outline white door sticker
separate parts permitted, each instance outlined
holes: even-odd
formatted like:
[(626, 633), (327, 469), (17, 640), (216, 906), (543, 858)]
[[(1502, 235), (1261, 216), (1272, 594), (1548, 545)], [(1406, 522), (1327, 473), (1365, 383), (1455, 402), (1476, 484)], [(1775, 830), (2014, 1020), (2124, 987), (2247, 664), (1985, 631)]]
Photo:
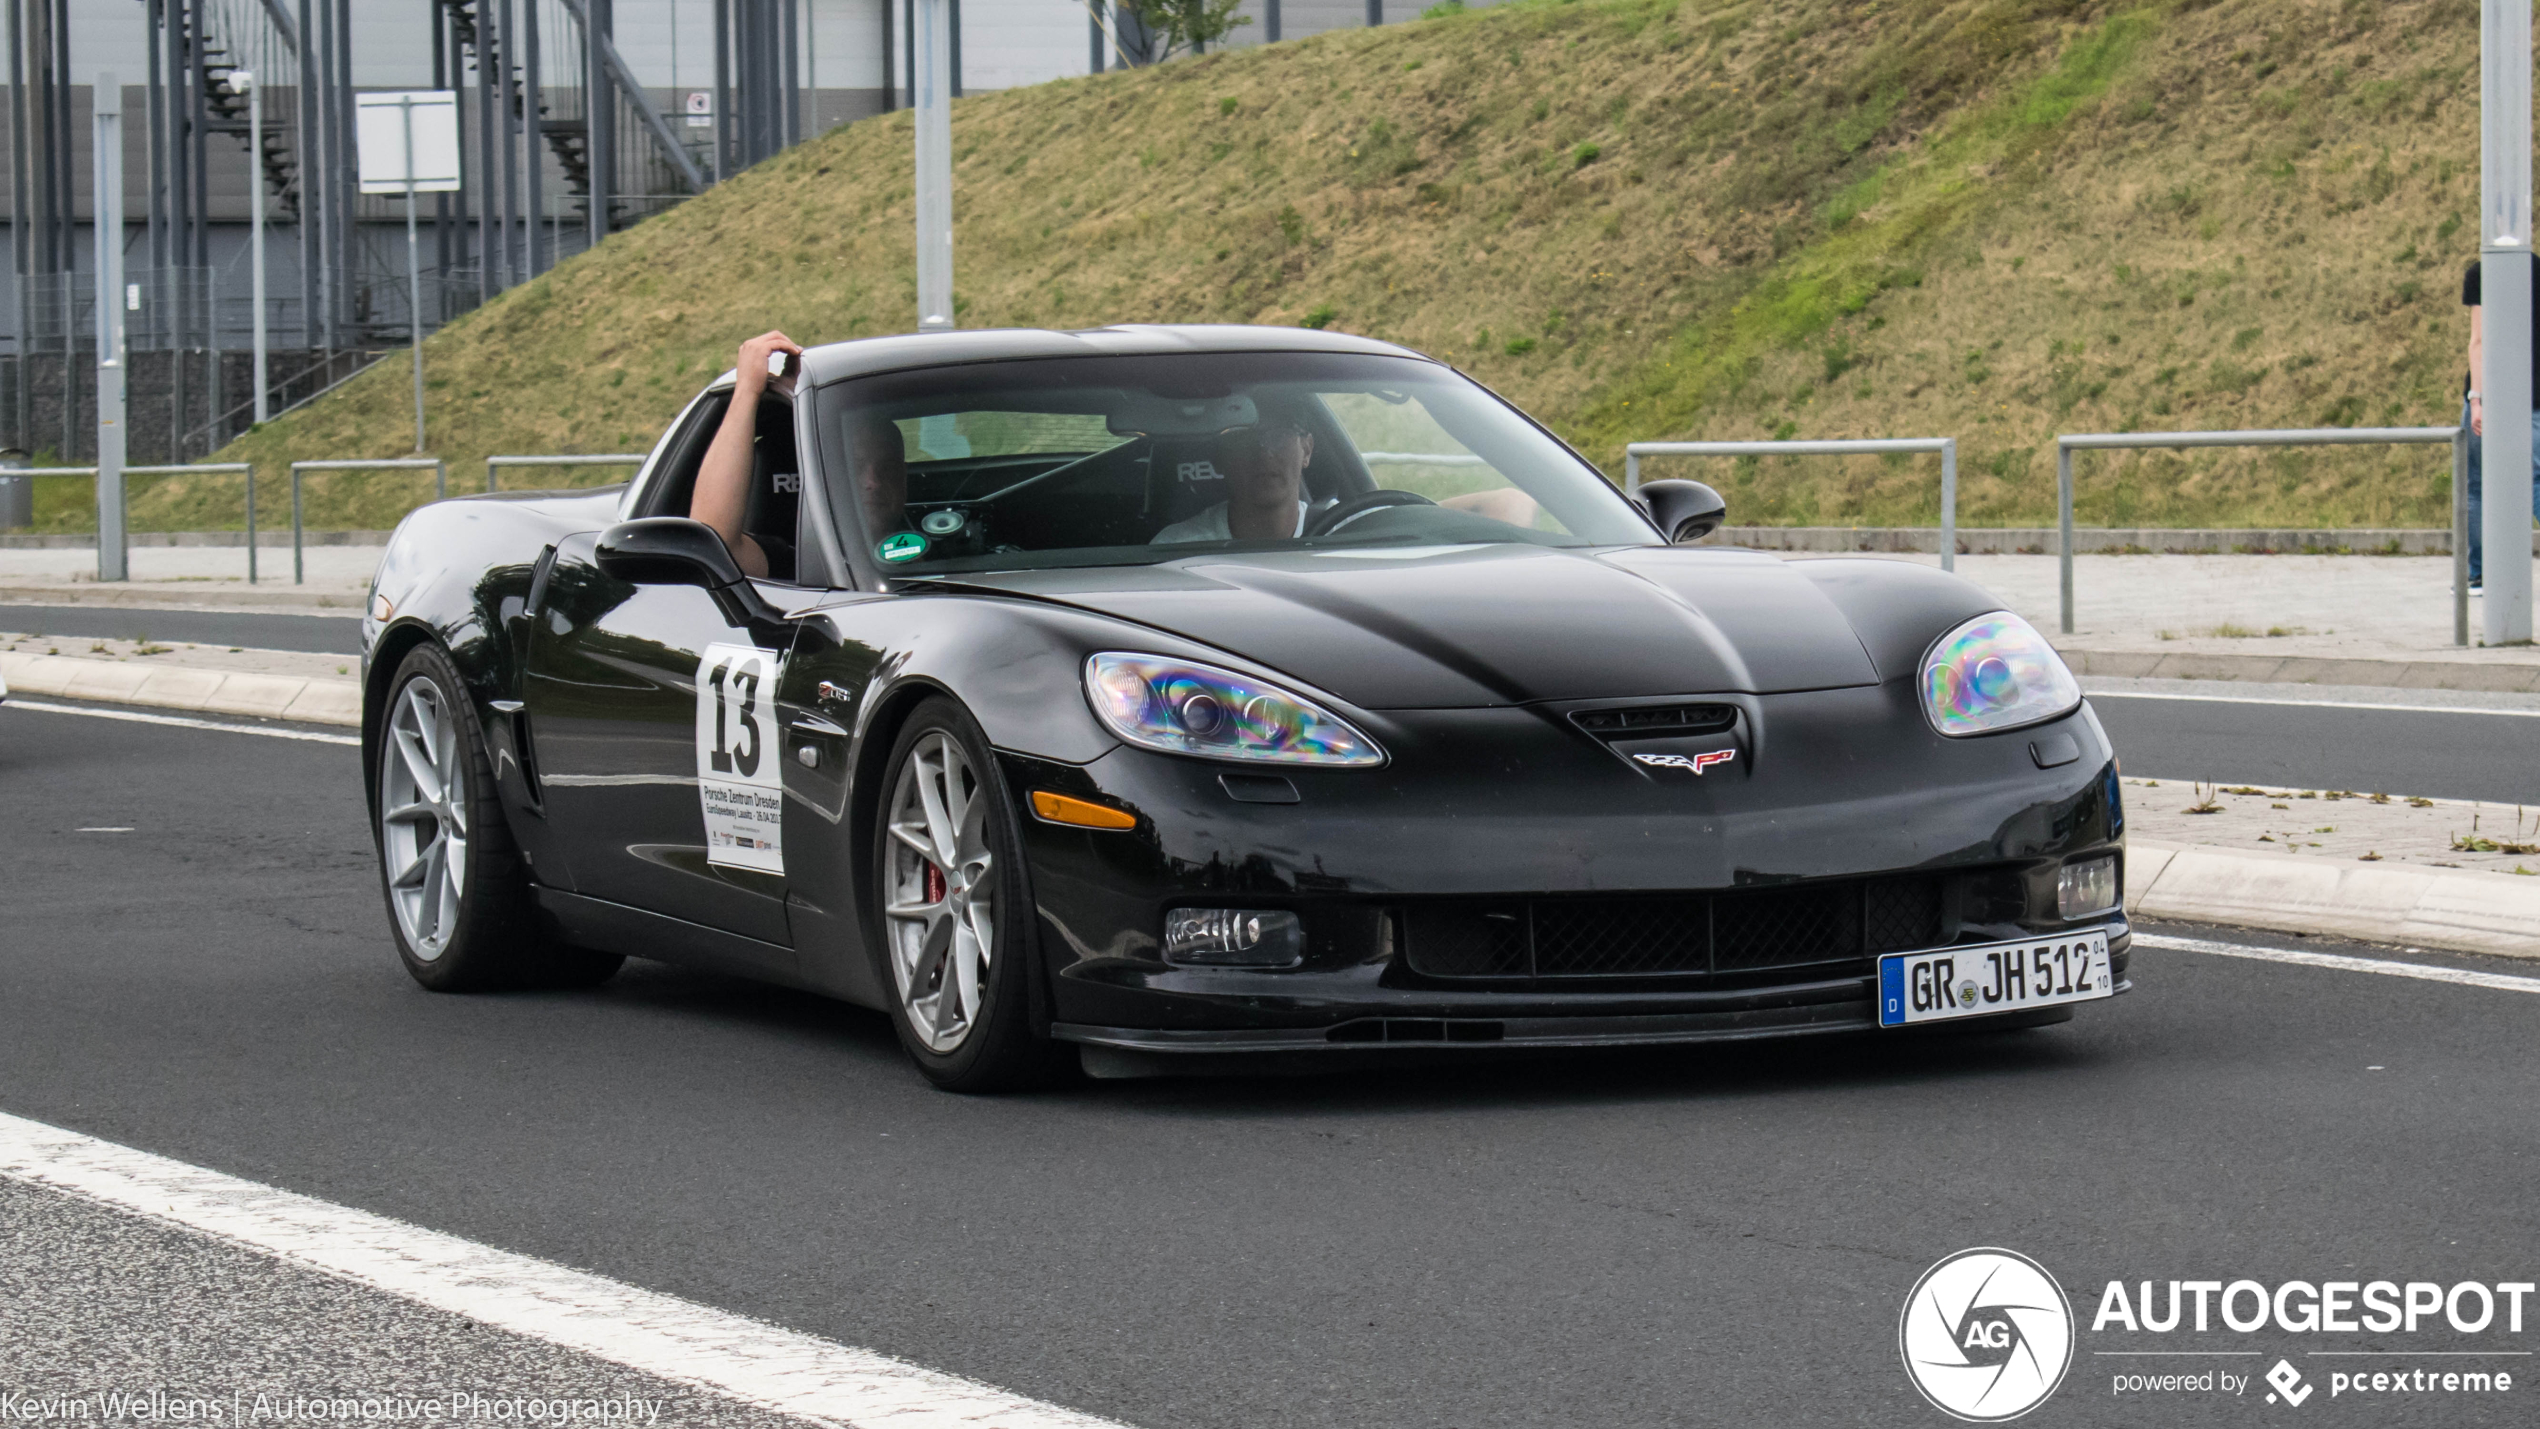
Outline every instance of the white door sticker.
[(696, 765), (709, 863), (782, 875), (782, 788), (773, 701), (781, 659), (778, 652), (746, 645), (715, 643), (705, 649), (696, 674)]

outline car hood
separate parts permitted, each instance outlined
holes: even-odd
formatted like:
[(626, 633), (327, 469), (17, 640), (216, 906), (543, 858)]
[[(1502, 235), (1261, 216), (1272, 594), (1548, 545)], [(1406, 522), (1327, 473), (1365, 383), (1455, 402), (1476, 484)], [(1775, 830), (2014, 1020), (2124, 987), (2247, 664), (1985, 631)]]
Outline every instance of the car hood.
[(1561, 549), (1499, 544), (1191, 557), (1158, 565), (992, 573), (947, 579), (945, 583), (1054, 602), (1172, 632), (1247, 658), (1368, 709), (1463, 708), (1564, 700), (1726, 692), (1767, 693), (1875, 684), (1879, 672), (1846, 617), (1813, 583), (1777, 558), (1749, 552), (1657, 548)]

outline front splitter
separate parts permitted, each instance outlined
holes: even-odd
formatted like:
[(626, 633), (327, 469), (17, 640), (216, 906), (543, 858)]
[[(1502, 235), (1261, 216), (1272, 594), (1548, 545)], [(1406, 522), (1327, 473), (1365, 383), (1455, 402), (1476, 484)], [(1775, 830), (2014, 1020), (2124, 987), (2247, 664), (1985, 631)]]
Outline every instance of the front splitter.
[[(1401, 1050), (1628, 1047), (1740, 1041), (1878, 1030), (1872, 1002), (1866, 999), (1731, 1012), (1572, 1017), (1363, 1017), (1319, 1028), (1214, 1029), (1140, 1029), (1053, 1022), (1049, 1032), (1054, 1039), (1126, 1051), (1172, 1054), (1331, 1052)], [(1919, 1026), (1913, 1031), (1972, 1030), (2067, 1020), (2078, 1003)], [(2130, 979), (2118, 983), (2117, 994), (2132, 990)]]

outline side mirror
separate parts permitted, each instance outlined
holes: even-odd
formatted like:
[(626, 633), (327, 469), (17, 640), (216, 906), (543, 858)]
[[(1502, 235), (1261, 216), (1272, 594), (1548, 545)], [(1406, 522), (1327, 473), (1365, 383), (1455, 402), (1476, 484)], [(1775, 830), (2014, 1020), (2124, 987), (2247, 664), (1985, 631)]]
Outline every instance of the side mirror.
[(734, 557), (713, 529), (696, 520), (674, 517), (651, 517), (622, 522), (605, 530), (598, 538), (594, 555), (600, 570), (614, 578), (638, 585), (686, 584), (715, 589), (746, 580)]
[(1725, 522), (1726, 502), (1712, 487), (1691, 480), (1671, 479), (1643, 483), (1635, 498), (1671, 544), (1688, 544), (1709, 536)]
[(620, 523), (605, 529), (597, 539), (593, 556), (602, 573), (635, 585), (692, 585), (704, 588), (731, 623), (741, 625), (781, 623), (784, 614), (758, 594), (717, 532), (699, 521), (676, 517), (647, 517)]

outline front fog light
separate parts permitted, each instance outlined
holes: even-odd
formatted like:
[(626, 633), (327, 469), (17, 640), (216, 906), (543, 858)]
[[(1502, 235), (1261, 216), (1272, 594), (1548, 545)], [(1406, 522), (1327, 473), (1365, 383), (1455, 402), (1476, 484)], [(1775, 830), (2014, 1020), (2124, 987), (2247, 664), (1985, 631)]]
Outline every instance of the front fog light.
[(1302, 927), (1294, 912), (1211, 908), (1172, 909), (1165, 915), (1164, 956), (1175, 964), (1221, 967), (1287, 968), (1302, 962)]
[(2116, 907), (2118, 902), (2117, 862), (2112, 854), (2066, 864), (2060, 871), (2058, 883), (2058, 906), (2060, 917), (2070, 920), (2108, 911)]

